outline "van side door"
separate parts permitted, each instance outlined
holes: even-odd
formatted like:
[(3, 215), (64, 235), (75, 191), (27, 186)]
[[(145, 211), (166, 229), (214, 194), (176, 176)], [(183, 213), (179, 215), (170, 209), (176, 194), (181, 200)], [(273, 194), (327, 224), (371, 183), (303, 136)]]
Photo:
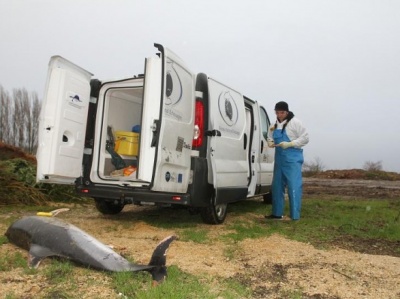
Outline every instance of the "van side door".
[(272, 184), (273, 172), (274, 166), (274, 162), (275, 148), (269, 148), (267, 142), (268, 131), (269, 131), (271, 124), (267, 113), (265, 109), (257, 103), (256, 104), (259, 115), (260, 127), (261, 128), (260, 141), (261, 141), (259, 147), (260, 151), (259, 158), (259, 174), (257, 179), (258, 183), (261, 187), (261, 193), (269, 191), (269, 188)]
[(211, 78), (208, 79), (209, 95), (209, 129), (207, 133), (208, 137), (208, 167), (209, 169), (208, 182), (214, 186), (216, 204), (236, 201), (247, 197), (247, 190), (249, 170), (248, 155), (248, 136), (246, 134), (246, 116), (243, 96), (238, 92)]

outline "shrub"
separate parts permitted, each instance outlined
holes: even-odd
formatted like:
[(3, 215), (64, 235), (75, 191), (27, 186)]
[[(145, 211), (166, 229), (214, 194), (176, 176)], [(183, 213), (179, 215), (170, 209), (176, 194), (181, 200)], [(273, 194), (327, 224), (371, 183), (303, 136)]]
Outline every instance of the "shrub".
[(367, 171), (381, 171), (383, 167), (382, 166), (382, 161), (373, 162), (371, 161), (366, 161), (364, 164), (363, 169)]
[(303, 167), (303, 171), (304, 175), (309, 176), (314, 175), (320, 172), (324, 171), (325, 167), (322, 161), (319, 157), (315, 157), (313, 161), (309, 162), (304, 162)]
[(3, 161), (0, 161), (0, 204), (42, 204), (48, 201), (59, 201), (63, 202), (70, 201), (75, 201), (81, 199), (77, 197), (73, 186), (67, 185), (59, 185), (36, 183), (36, 165), (28, 161), (21, 158), (16, 158)]

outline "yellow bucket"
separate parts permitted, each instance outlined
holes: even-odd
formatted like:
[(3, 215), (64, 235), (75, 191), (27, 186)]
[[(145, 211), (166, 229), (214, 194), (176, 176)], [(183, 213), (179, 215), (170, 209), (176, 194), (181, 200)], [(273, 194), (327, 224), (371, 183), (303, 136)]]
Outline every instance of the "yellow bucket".
[(119, 154), (122, 155), (126, 155), (137, 156), (138, 154), (138, 147), (139, 133), (124, 131), (116, 131), (115, 134), (116, 135), (115, 146), (114, 150)]

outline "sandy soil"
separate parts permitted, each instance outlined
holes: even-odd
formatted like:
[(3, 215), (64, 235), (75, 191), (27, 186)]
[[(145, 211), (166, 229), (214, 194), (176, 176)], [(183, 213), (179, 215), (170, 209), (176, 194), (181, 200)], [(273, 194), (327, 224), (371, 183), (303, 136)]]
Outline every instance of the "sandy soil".
[[(344, 298), (400, 298), (400, 258), (387, 255), (374, 255), (336, 248), (329, 250), (318, 249), (309, 244), (289, 240), (279, 235), (256, 239), (248, 239), (234, 244), (235, 258), (227, 258), (226, 253), (227, 244), (220, 241), (218, 237), (227, 232), (225, 227), (235, 220), (233, 216), (228, 215), (226, 223), (220, 226), (210, 226), (198, 224), (212, 236), (213, 243), (201, 244), (177, 240), (172, 244), (168, 253), (167, 264), (177, 266), (183, 271), (199, 276), (234, 277), (253, 289), (253, 298), (281, 298), (285, 292), (299, 291), (303, 298), (321, 298), (325, 299)], [(171, 234), (180, 234), (175, 230), (161, 229), (142, 221), (136, 216), (142, 213), (158, 213), (151, 207), (126, 206), (120, 218), (99, 215), (93, 206), (86, 207), (73, 207), (71, 211), (57, 216), (85, 230), (106, 244), (111, 244), (117, 252), (131, 256), (139, 263), (147, 263), (156, 244), (165, 237)], [(305, 196), (312, 196), (323, 190), (328, 193), (340, 190), (341, 195), (354, 196), (360, 192), (384, 197), (387, 193), (400, 195), (400, 182), (395, 183), (387, 182), (356, 182), (337, 180), (321, 180), (305, 179)], [(23, 269), (18, 267), (9, 271), (0, 271), (1, 294), (13, 293), (20, 298), (36, 298), (49, 286), (43, 270), (33, 275), (24, 273)], [(101, 273), (75, 267), (74, 272), (79, 282), (81, 298), (119, 298), (110, 287), (110, 278)], [(11, 244), (0, 245), (0, 255), (4, 256), (18, 250), (26, 257), (26, 252), (15, 247)], [(23, 216), (17, 212), (1, 215), (2, 218)], [(0, 220), (0, 234), (8, 228)], [(46, 259), (41, 267), (46, 268), (52, 261)], [(187, 211), (177, 210), (178, 215)], [(171, 212), (165, 212), (164, 216)]]

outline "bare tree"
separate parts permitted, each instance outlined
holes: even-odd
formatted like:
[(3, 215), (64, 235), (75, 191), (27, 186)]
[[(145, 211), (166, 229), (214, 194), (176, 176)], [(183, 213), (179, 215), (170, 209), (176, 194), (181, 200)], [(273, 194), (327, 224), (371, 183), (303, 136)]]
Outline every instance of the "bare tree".
[(26, 150), (30, 153), (32, 153), (36, 152), (38, 141), (38, 122), (41, 106), (38, 96), (36, 92), (32, 92), (31, 95), (29, 105), (29, 112), (27, 115), (28, 118), (27, 123), (27, 146)]
[(367, 171), (379, 171), (383, 169), (382, 165), (382, 161), (375, 161), (377, 162), (370, 161), (366, 161), (364, 164), (363, 169)]
[(2, 86), (0, 86), (0, 136), (0, 140), (4, 142), (5, 143), (11, 144), (10, 119), (10, 110), (11, 100), (9, 95), (7, 91), (4, 90)]
[(0, 139), (4, 142), (9, 144), (13, 144), (11, 129), (11, 124), (12, 104), (10, 96), (7, 91), (4, 90), (2, 86), (0, 86), (0, 105), (1, 103), (0, 112), (0, 123), (1, 129), (0, 127), (1, 135)]
[(0, 85), (0, 141), (21, 148), (29, 153), (33, 153), (36, 151), (38, 140), (37, 141), (38, 131), (38, 122), (41, 105), (36, 92), (29, 93), (25, 88), (19, 89), (14, 89), (11, 98), (7, 91)]
[(325, 168), (325, 166), (322, 161), (319, 157), (315, 157), (313, 161), (309, 162), (304, 162), (303, 167), (303, 172), (308, 172), (306, 173), (314, 174), (320, 172), (322, 172)]
[(27, 100), (27, 92), (24, 88), (22, 89), (14, 89), (13, 92), (14, 107), (13, 122), (14, 139), (15, 141), (14, 145), (23, 149), (24, 149), (25, 138), (26, 126), (25, 118), (26, 112), (25, 108)]

